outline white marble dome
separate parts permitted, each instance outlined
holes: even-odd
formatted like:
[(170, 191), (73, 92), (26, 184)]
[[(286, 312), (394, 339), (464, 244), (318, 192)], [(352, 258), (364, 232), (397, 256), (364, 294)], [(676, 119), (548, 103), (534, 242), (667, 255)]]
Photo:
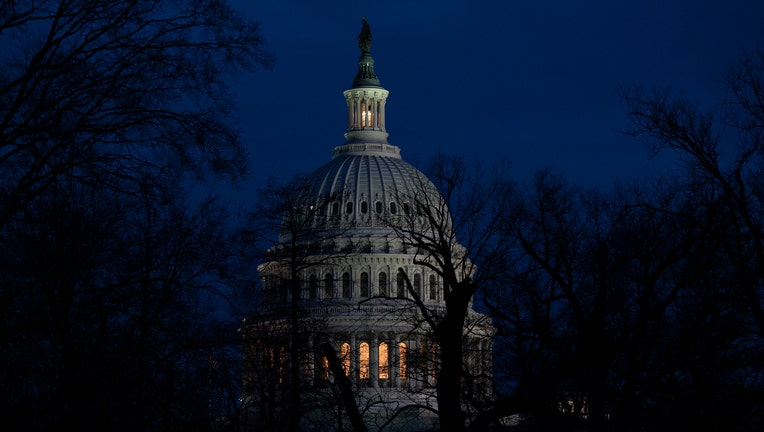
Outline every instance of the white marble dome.
[(388, 144), (370, 143), (343, 144), (335, 149), (333, 159), (316, 170), (309, 176), (307, 189), (314, 195), (307, 200), (326, 207), (320, 214), (329, 221), (333, 220), (345, 227), (356, 227), (365, 232), (364, 227), (385, 227), (392, 216), (401, 215), (408, 215), (417, 210), (416, 206), (427, 201), (438, 203), (443, 202), (435, 187), (419, 170), (401, 159), (399, 148)]
[[(325, 430), (349, 427), (346, 416), (337, 421), (333, 388), (335, 379), (327, 368), (327, 359), (317, 348), (327, 342), (335, 349), (358, 403), (369, 408), (363, 416), (369, 430), (410, 431), (438, 430), (435, 392), (439, 360), (438, 345), (428, 324), (423, 322), (417, 304), (427, 308), (435, 318), (445, 313), (444, 285), (436, 265), (429, 265), (429, 257), (406, 242), (404, 233), (428, 232), (427, 220), (440, 220), (440, 234), (451, 229), (450, 213), (436, 187), (423, 173), (402, 159), (400, 149), (387, 141), (385, 111), (388, 94), (374, 73), (368, 42), (358, 38), (362, 51), (352, 88), (343, 92), (347, 105), (347, 127), (344, 144), (334, 148), (331, 159), (307, 176), (297, 201), (283, 221), (278, 244), (273, 246), (266, 261), (258, 267), (263, 280), (263, 312), (247, 321), (243, 330), (248, 340), (244, 384), (253, 417), (253, 430), (281, 430), (293, 415), (283, 387), (291, 345), (300, 365), (300, 422), (302, 430)], [(476, 376), (490, 374), (492, 329), (473, 326), (472, 333), (464, 336), (469, 348), (465, 361)], [(485, 322), (481, 315), (470, 310), (469, 319), (473, 322)], [(456, 244), (458, 254), (467, 252)]]

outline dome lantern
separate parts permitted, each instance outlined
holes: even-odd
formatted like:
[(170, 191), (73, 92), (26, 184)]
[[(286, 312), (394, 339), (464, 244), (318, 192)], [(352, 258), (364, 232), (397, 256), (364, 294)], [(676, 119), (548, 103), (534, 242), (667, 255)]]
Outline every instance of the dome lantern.
[[(361, 51), (361, 55), (358, 61), (358, 72), (353, 81), (351, 88), (343, 92), (347, 103), (348, 111), (348, 127), (345, 135), (346, 145), (355, 144), (373, 144), (369, 149), (379, 150), (388, 145), (387, 140), (388, 134), (385, 128), (385, 104), (389, 92), (382, 87), (379, 80), (374, 71), (374, 61), (370, 53), (371, 41), (371, 30), (364, 17), (361, 32), (358, 36), (358, 45)], [(366, 146), (355, 146), (351, 149), (345, 148), (343, 152), (350, 150), (356, 151), (365, 149)], [(390, 151), (389, 148), (382, 151)]]

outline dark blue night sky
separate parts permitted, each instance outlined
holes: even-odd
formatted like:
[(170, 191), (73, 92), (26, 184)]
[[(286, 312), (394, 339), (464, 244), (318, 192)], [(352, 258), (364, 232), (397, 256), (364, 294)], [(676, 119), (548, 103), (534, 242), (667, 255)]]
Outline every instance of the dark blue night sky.
[(509, 163), (516, 181), (527, 181), (540, 168), (549, 167), (579, 185), (609, 188), (614, 181), (649, 175), (671, 168), (668, 160), (649, 161), (641, 141), (622, 134), (627, 125), (618, 89), (639, 84), (646, 89), (665, 88), (685, 91), (688, 97), (715, 103), (723, 96), (725, 68), (756, 48), (764, 49), (764, 0), (522, 1), (306, 1), (239, 1), (231, 3), (259, 23), (272, 51), (279, 57), (274, 69), (240, 77), (235, 87), (240, 105), (242, 137), (251, 154), (252, 179), (243, 185), (243, 200), (272, 174), (284, 179), (293, 173), (309, 172), (330, 159), (333, 146), (343, 144), (347, 109), (341, 92), (351, 86), (360, 52), (355, 41), (365, 15), (373, 33), (372, 50), (377, 75), (390, 94), (387, 107), (389, 142), (400, 147), (404, 159), (417, 166), (438, 152), (474, 157), (489, 163), (501, 160)]

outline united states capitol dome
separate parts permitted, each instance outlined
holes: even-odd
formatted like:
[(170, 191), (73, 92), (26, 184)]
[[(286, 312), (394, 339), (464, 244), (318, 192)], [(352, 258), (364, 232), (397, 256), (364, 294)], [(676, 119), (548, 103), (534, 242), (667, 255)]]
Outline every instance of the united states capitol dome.
[(311, 216), (314, 220), (314, 227), (353, 229), (346, 236), (388, 235), (391, 221), (397, 217), (402, 219), (424, 210), (423, 206), (448, 218), (448, 212), (437, 189), (423, 173), (402, 159), (400, 148), (387, 142), (385, 107), (389, 92), (382, 87), (374, 71), (374, 62), (367, 45), (362, 51), (358, 64), (358, 71), (350, 89), (343, 92), (347, 105), (348, 128), (345, 134), (345, 143), (334, 148), (331, 160), (320, 167), (308, 176), (302, 203), (316, 210)]
[[(285, 193), (279, 241), (270, 248), (265, 261), (257, 267), (262, 279), (262, 311), (247, 321), (242, 331), (248, 337), (245, 379), (245, 403), (250, 403), (254, 430), (280, 430), (281, 425), (299, 423), (300, 430), (351, 430), (346, 414), (338, 413), (336, 384), (344, 373), (369, 431), (439, 431), (436, 394), (440, 363), (440, 347), (431, 325), (445, 315), (448, 298), (454, 287), (445, 283), (447, 271), (438, 262), (441, 253), (456, 261), (465, 274), (473, 270), (463, 247), (454, 242), (449, 211), (437, 188), (424, 174), (401, 158), (401, 150), (387, 141), (385, 111), (388, 94), (374, 72), (370, 49), (371, 36), (365, 18), (358, 40), (361, 51), (357, 73), (351, 87), (343, 92), (347, 105), (347, 126), (344, 143), (334, 148), (331, 159), (297, 183), (302, 187)], [(485, 317), (469, 310), (470, 330), (465, 335), (464, 363), (473, 377), (490, 376), (492, 327), (484, 325)], [(472, 395), (488, 395), (491, 386), (473, 379)], [(421, 245), (436, 245), (439, 249), (443, 244), (450, 250), (434, 252)], [(342, 363), (332, 369), (329, 364), (330, 357)]]

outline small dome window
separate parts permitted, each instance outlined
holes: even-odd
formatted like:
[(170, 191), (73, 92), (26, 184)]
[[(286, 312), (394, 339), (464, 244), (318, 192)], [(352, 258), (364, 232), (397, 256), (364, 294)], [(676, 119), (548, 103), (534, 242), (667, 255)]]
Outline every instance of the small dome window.
[(375, 204), (375, 209), (377, 213), (381, 214), (383, 211), (383, 205), (381, 201), (377, 201)]
[(360, 293), (361, 297), (369, 297), (370, 292), (369, 289), (370, 285), (369, 284), (369, 274), (365, 272), (363, 272), (360, 276)]
[(364, 202), (361, 202), (361, 213), (364, 214), (368, 213), (368, 204), (366, 201), (362, 201)]
[(350, 298), (352, 293), (351, 278), (349, 273), (345, 272), (342, 276), (342, 297), (345, 298)]
[(390, 210), (391, 214), (396, 214), (397, 212), (397, 206), (395, 202), (391, 202), (390, 205)]
[(331, 204), (331, 214), (334, 215), (338, 215), (339, 213), (339, 203), (335, 201)]
[(353, 211), (353, 203), (351, 202), (347, 202), (346, 204), (346, 208), (345, 210), (347, 214), (351, 214)]
[(404, 203), (403, 206), (403, 210), (405, 215), (410, 215), (410, 207), (408, 203)]

